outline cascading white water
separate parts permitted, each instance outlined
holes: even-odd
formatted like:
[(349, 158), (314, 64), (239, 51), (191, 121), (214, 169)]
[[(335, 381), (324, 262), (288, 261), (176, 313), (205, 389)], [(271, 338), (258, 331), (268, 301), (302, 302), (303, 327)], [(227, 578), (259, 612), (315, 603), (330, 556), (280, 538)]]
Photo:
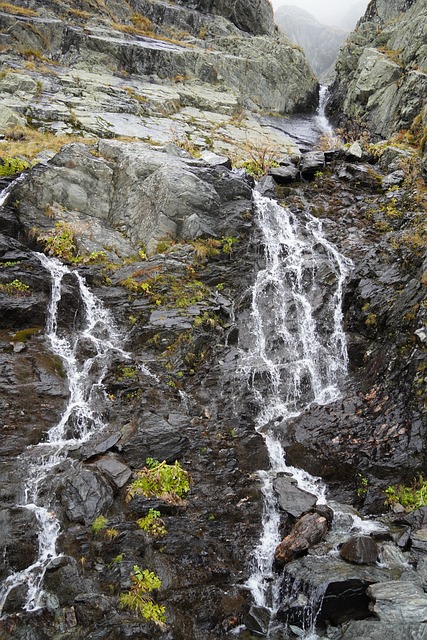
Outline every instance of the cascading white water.
[(292, 473), (300, 487), (315, 494), (320, 502), (324, 502), (324, 488), (321, 482), (307, 473), (287, 465), (280, 441), (280, 431), (286, 429), (287, 420), (298, 415), (312, 403), (326, 404), (340, 397), (339, 384), (346, 373), (347, 365), (346, 340), (342, 324), (342, 304), (343, 284), (352, 264), (323, 235), (321, 222), (306, 212), (298, 217), (289, 210), (255, 192), (254, 199), (257, 216), (256, 221), (265, 253), (265, 267), (259, 271), (252, 289), (251, 320), (247, 336), (243, 341), (240, 371), (250, 382), (250, 386), (258, 407), (257, 430), (264, 435), (272, 469), (260, 472), (264, 504), (261, 538), (254, 552), (252, 573), (247, 584), (257, 605), (268, 608), (273, 616), (278, 607), (279, 586), (273, 571), (273, 555), (280, 538), (278, 528), (280, 519), (273, 488), (274, 478), (281, 472)]
[[(75, 271), (71, 271), (57, 260), (41, 254), (36, 254), (44, 268), (50, 273), (52, 284), (51, 299), (47, 313), (46, 334), (53, 353), (61, 358), (67, 375), (69, 390), (69, 398), (60, 421), (48, 431), (46, 441), (30, 447), (20, 456), (20, 465), (27, 470), (24, 501), (19, 506), (34, 512), (38, 525), (38, 556), (35, 562), (23, 570), (11, 574), (3, 583), (0, 589), (0, 615), (11, 591), (21, 585), (27, 588), (25, 607), (26, 611), (33, 611), (43, 605), (43, 579), (48, 564), (57, 557), (56, 544), (60, 529), (59, 520), (50, 509), (48, 485), (50, 472), (66, 458), (69, 450), (88, 440), (106, 426), (97, 408), (103, 393), (102, 382), (113, 353), (128, 358), (127, 354), (119, 346), (120, 338), (109, 313), (88, 289), (80, 275)], [(66, 274), (75, 279), (83, 310), (80, 330), (61, 331), (58, 326), (58, 311), (62, 293), (62, 282)]]
[(316, 117), (316, 123), (317, 127), (323, 135), (333, 138), (335, 134), (333, 128), (330, 123), (326, 115), (326, 106), (328, 101), (329, 93), (329, 88), (325, 85), (321, 85), (319, 93), (319, 102)]

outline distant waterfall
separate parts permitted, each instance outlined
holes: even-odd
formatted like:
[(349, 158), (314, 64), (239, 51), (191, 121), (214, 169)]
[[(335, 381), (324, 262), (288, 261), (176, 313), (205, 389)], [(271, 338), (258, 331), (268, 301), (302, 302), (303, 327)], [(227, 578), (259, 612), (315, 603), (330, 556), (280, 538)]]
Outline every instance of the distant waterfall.
[(319, 93), (319, 102), (315, 122), (316, 120), (317, 127), (323, 135), (332, 138), (335, 136), (333, 128), (328, 119), (326, 115), (326, 108), (329, 96), (329, 90), (327, 86), (321, 85)]
[(317, 495), (319, 501), (324, 501), (324, 488), (319, 480), (302, 471), (287, 465), (279, 439), (280, 431), (286, 429), (287, 420), (298, 415), (312, 403), (326, 404), (340, 397), (339, 385), (347, 370), (346, 338), (343, 329), (342, 305), (343, 285), (351, 265), (323, 235), (321, 222), (306, 212), (297, 217), (289, 210), (255, 192), (254, 199), (257, 216), (256, 221), (265, 254), (265, 266), (258, 272), (252, 291), (250, 326), (246, 328), (247, 334), (243, 337), (240, 371), (248, 381), (258, 408), (257, 430), (264, 436), (270, 459), (271, 470), (260, 472), (264, 502), (264, 509), (260, 541), (254, 551), (252, 573), (247, 583), (256, 604), (269, 609), (273, 618), (278, 606), (278, 584), (273, 571), (273, 558), (275, 549), (280, 540), (278, 528), (280, 518), (273, 489), (273, 482), (278, 472), (290, 472), (297, 480), (300, 487)]
[[(35, 562), (26, 568), (8, 576), (0, 588), (0, 614), (11, 591), (17, 587), (22, 586), (26, 587), (25, 610), (32, 611), (43, 605), (43, 579), (49, 563), (58, 556), (56, 544), (60, 529), (59, 519), (51, 510), (49, 502), (49, 473), (67, 457), (70, 448), (76, 448), (106, 426), (98, 410), (104, 394), (102, 382), (113, 353), (128, 357), (119, 347), (120, 338), (109, 313), (88, 289), (80, 275), (75, 271), (71, 271), (57, 260), (41, 254), (36, 254), (44, 268), (50, 273), (52, 285), (51, 297), (47, 315), (46, 335), (53, 353), (61, 358), (68, 379), (69, 393), (68, 401), (60, 421), (48, 431), (46, 441), (30, 447), (20, 456), (19, 464), (27, 470), (24, 502), (19, 506), (34, 512), (38, 525), (38, 556)], [(61, 300), (62, 282), (65, 275), (69, 275), (75, 279), (83, 308), (83, 326), (80, 330), (63, 331), (58, 328), (58, 308)], [(84, 358), (81, 354), (82, 350), (88, 355)]]

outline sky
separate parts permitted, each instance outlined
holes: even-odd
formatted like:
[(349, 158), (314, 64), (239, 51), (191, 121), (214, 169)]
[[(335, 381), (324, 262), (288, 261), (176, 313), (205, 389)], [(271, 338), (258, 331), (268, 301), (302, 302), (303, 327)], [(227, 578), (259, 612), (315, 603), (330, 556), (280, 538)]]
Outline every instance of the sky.
[[(271, 0), (274, 9), (276, 9), (283, 4), (294, 5), (304, 9), (308, 11), (324, 24), (337, 25), (341, 19), (353, 5), (358, 4), (360, 0)], [(369, 0), (363, 0), (364, 8), (368, 5)], [(360, 16), (364, 12), (363, 8)]]

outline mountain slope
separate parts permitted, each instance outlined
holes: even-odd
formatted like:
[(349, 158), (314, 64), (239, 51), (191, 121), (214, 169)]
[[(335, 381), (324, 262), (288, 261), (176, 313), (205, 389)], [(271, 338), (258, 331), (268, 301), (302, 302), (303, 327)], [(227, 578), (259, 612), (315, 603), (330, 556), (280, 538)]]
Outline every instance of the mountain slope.
[(331, 114), (345, 126), (350, 120), (353, 124), (366, 126), (371, 134), (379, 138), (388, 137), (401, 130), (411, 130), (416, 140), (421, 144), (427, 122), (426, 98), (427, 92), (427, 49), (425, 37), (427, 30), (427, 0), (395, 0), (388, 2), (381, 0), (372, 0), (357, 28), (349, 37), (338, 58), (336, 66), (337, 77), (332, 90), (332, 100), (329, 107)]
[(291, 5), (282, 5), (275, 13), (275, 20), (281, 31), (287, 35), (291, 41), (302, 47), (307, 57), (312, 68), (318, 76), (327, 71), (334, 62), (338, 53), (340, 47), (345, 39), (347, 32), (335, 27), (327, 26), (319, 22), (308, 12), (298, 7)]

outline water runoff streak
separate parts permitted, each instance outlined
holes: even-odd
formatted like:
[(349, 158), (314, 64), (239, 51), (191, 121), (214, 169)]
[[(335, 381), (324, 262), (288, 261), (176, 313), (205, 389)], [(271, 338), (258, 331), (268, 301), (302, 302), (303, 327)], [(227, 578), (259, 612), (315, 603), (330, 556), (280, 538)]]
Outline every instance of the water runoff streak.
[[(50, 273), (52, 285), (50, 304), (47, 313), (46, 335), (53, 353), (60, 357), (67, 375), (69, 388), (69, 398), (60, 421), (47, 432), (46, 441), (30, 447), (21, 455), (18, 464), (28, 469), (23, 500), (20, 506), (34, 512), (38, 525), (38, 556), (35, 562), (23, 570), (11, 574), (2, 584), (0, 590), (0, 615), (11, 591), (19, 587), (26, 589), (24, 610), (33, 611), (44, 605), (42, 584), (45, 572), (50, 562), (58, 556), (56, 544), (60, 529), (60, 522), (50, 506), (49, 478), (52, 471), (67, 458), (70, 449), (75, 449), (106, 427), (100, 412), (104, 395), (102, 382), (113, 354), (128, 358), (127, 354), (119, 348), (120, 338), (109, 313), (88, 289), (80, 275), (75, 271), (71, 271), (57, 260), (41, 254), (36, 254), (44, 268)], [(63, 280), (65, 276), (75, 279), (82, 306), (81, 329), (67, 332), (58, 328), (58, 314), (62, 293)]]
[(271, 470), (259, 472), (264, 500), (264, 508), (261, 537), (254, 552), (252, 572), (247, 584), (252, 593), (255, 604), (270, 610), (272, 620), (279, 606), (279, 582), (273, 571), (273, 559), (275, 548), (280, 543), (279, 526), (280, 519), (273, 488), (274, 480), (279, 473), (291, 473), (297, 481), (299, 487), (317, 495), (319, 504), (325, 501), (324, 488), (320, 480), (303, 471), (287, 465), (279, 434), (284, 430), (289, 419), (297, 416), (312, 403), (326, 404), (339, 398), (339, 384), (347, 370), (346, 340), (342, 324), (342, 305), (343, 283), (352, 265), (323, 235), (321, 222), (306, 212), (296, 216), (289, 210), (255, 192), (254, 199), (257, 216), (256, 222), (265, 254), (265, 267), (259, 270), (252, 291), (250, 327), (242, 345), (241, 371), (250, 382), (250, 387), (259, 410), (256, 428), (264, 436), (270, 459)]

